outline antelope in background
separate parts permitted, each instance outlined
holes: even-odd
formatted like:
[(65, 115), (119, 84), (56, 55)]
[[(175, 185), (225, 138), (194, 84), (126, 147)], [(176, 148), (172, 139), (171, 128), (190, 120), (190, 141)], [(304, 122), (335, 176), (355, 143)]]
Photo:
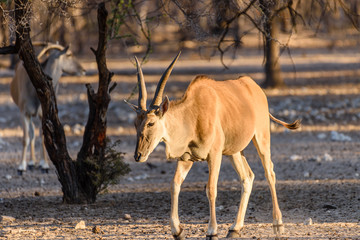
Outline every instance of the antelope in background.
[[(42, 110), (40, 106), (40, 102), (37, 96), (36, 91), (32, 84), (30, 79), (21, 61), (19, 62), (15, 69), (15, 74), (10, 85), (10, 90), (11, 96), (14, 102), (19, 108), (23, 125), (23, 147), (21, 163), (18, 167), (18, 174), (21, 175), (27, 168), (26, 155), (28, 146), (30, 143), (30, 160), (28, 164), (29, 170), (33, 169), (36, 161), (35, 150), (35, 130), (33, 120), (37, 115), (41, 120), (42, 116)], [(49, 55), (41, 65), (44, 71), (51, 79), (56, 93), (57, 93), (59, 80), (63, 72), (73, 75), (82, 75), (86, 72), (81, 65), (69, 49), (70, 48), (55, 44), (51, 44), (43, 49), (38, 55), (38, 59), (50, 51)], [(39, 130), (39, 134), (41, 137), (41, 159), (39, 162), (39, 166), (43, 172), (47, 173), (49, 168), (47, 154), (44, 143), (44, 138), (42, 132), (42, 128), (40, 123)]]
[(179, 57), (179, 53), (164, 73), (159, 82), (153, 99), (148, 110), (146, 104), (147, 98), (144, 77), (139, 63), (135, 56), (137, 66), (139, 91), (138, 106), (128, 103), (136, 112), (135, 126), (137, 133), (137, 141), (134, 158), (138, 162), (145, 162), (161, 140), (166, 144), (166, 158), (178, 158), (175, 174), (171, 186), (171, 230), (175, 239), (185, 239), (185, 234), (180, 225), (178, 214), (178, 201), (181, 185), (195, 161), (207, 161), (209, 170), (208, 182), (206, 186), (206, 193), (209, 201), (210, 215), (207, 233), (207, 239), (217, 239), (217, 228), (215, 202), (217, 195), (217, 185), (222, 155), (232, 155), (231, 164), (239, 176), (242, 187), (242, 193), (238, 212), (234, 223), (230, 228), (227, 238), (240, 237), (241, 230), (244, 226), (245, 214), (254, 179), (254, 175), (243, 154), (243, 150), (252, 140), (259, 154), (271, 192), (273, 209), (273, 229), (276, 234), (280, 234), (284, 230), (281, 213), (278, 204), (275, 186), (275, 175), (270, 155), (270, 118), (274, 121), (289, 129), (296, 129), (301, 125), (299, 120), (289, 124), (275, 118), (269, 113), (267, 99), (261, 88), (249, 77), (241, 77), (235, 80), (216, 81), (204, 76), (197, 76), (189, 85), (183, 97), (179, 100), (170, 102), (167, 96), (163, 99), (163, 90), (175, 63)]

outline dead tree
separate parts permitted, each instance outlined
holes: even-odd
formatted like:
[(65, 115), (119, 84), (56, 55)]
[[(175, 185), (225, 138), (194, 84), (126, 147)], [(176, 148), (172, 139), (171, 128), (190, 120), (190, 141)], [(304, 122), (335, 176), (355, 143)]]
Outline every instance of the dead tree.
[(88, 184), (88, 180), (92, 181), (92, 174), (89, 174), (89, 170), (94, 170), (95, 165), (88, 159), (91, 158), (104, 159), (106, 154), (105, 150), (106, 148), (106, 127), (107, 125), (106, 118), (108, 106), (110, 102), (110, 93), (116, 86), (115, 82), (109, 89), (109, 86), (113, 73), (108, 70), (106, 63), (106, 57), (105, 57), (107, 42), (107, 17), (108, 13), (105, 8), (105, 3), (100, 3), (98, 9), (98, 14), (99, 36), (98, 46), (96, 50), (92, 48), (91, 49), (95, 55), (99, 73), (99, 86), (96, 94), (90, 84), (86, 84), (89, 107), (89, 114), (83, 138), (83, 144), (77, 158), (78, 162), (78, 172), (80, 175), (80, 183), (86, 188), (86, 193), (88, 193), (90, 198), (95, 197), (99, 189), (96, 184)]

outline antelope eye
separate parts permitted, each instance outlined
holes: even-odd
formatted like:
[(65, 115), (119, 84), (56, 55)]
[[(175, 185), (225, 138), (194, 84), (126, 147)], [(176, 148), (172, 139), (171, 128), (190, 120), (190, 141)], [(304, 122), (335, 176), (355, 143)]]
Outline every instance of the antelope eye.
[(146, 125), (149, 127), (154, 126), (154, 122), (150, 122)]

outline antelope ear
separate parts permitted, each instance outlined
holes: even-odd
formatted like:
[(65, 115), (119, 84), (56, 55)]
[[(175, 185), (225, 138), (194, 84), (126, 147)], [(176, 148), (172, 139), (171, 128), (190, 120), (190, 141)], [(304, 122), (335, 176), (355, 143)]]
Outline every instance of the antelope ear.
[(67, 50), (68, 52), (69, 46), (66, 46), (65, 48), (57, 53), (56, 57), (60, 57), (61, 55), (66, 54)]
[(61, 52), (61, 54), (65, 54), (68, 50), (70, 46), (69, 45), (65, 47)]
[(170, 102), (168, 96), (165, 96), (165, 97), (161, 104), (160, 105), (159, 109), (160, 115), (161, 117), (165, 115), (164, 114), (168, 111)]
[(128, 104), (135, 112), (138, 112), (139, 111), (139, 107), (131, 103), (126, 100), (123, 101)]

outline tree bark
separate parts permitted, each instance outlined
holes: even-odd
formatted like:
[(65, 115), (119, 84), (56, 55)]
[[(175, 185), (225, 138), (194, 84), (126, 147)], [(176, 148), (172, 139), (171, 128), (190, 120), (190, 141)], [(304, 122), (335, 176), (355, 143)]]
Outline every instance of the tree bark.
[(274, 19), (265, 24), (266, 33), (265, 40), (265, 50), (264, 48), (265, 54), (265, 73), (266, 77), (265, 82), (265, 87), (280, 87), (284, 86), (284, 82), (281, 73), (280, 64), (279, 59), (280, 61), (280, 47), (278, 42), (275, 41), (278, 39), (278, 33), (279, 31), (277, 22)]
[(97, 50), (91, 49), (95, 55), (99, 73), (99, 84), (98, 91), (96, 94), (90, 84), (86, 84), (89, 107), (89, 114), (83, 138), (83, 144), (77, 158), (79, 169), (78, 168), (79, 176), (79, 180), (87, 190), (88, 198), (95, 201), (98, 190), (97, 186), (88, 184), (90, 176), (86, 174), (87, 169), (86, 160), (90, 157), (103, 160), (105, 156), (106, 141), (107, 115), (107, 111), (110, 100), (110, 93), (116, 85), (115, 83), (109, 90), (109, 86), (113, 74), (107, 68), (106, 60), (107, 32), (108, 30), (106, 21), (108, 14), (104, 3), (100, 3), (98, 9), (99, 40)]
[(264, 43), (265, 65), (265, 81), (262, 87), (280, 87), (284, 86), (284, 82), (281, 75), (280, 62), (279, 63), (280, 57), (280, 46), (278, 42), (277, 42), (279, 30), (279, 25), (277, 21), (277, 16), (274, 16), (275, 12), (275, 8), (278, 4), (276, 0), (272, 1), (260, 0), (260, 6), (264, 14), (264, 37), (265, 45)]

